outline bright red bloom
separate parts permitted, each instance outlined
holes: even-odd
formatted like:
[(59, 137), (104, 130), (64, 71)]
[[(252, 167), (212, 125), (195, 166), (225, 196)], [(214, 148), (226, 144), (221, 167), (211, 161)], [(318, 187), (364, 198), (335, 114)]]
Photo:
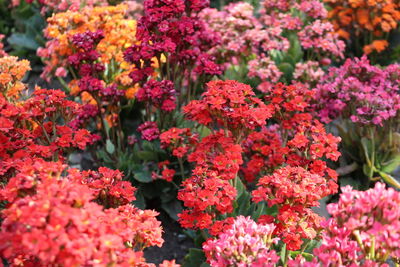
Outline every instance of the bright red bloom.
[(207, 84), (207, 91), (203, 93), (201, 100), (193, 100), (186, 106), (183, 109), (189, 119), (194, 120), (200, 123), (208, 126), (213, 124), (218, 127), (223, 127), (229, 129), (235, 136), (244, 134), (243, 131), (247, 130), (251, 130), (266, 124), (266, 120), (272, 116), (272, 106), (268, 106), (258, 99), (250, 86), (234, 81), (212, 81)]

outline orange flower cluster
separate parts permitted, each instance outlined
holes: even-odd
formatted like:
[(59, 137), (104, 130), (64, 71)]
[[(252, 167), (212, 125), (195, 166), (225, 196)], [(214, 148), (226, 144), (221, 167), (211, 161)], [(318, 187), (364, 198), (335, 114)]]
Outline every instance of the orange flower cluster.
[[(69, 11), (56, 14), (48, 19), (48, 25), (44, 32), (45, 36), (48, 40), (45, 47), (38, 50), (38, 55), (43, 58), (46, 65), (42, 77), (48, 80), (53, 77), (66, 77), (69, 71), (72, 76), (76, 75), (68, 67), (68, 57), (76, 52), (71, 44), (71, 39), (73, 35), (89, 31), (93, 32), (98, 31), (103, 31), (104, 37), (97, 46), (96, 49), (100, 56), (99, 60), (106, 66), (107, 77), (104, 77), (105, 82), (115, 82), (127, 88), (127, 97), (132, 98), (137, 90), (137, 88), (128, 88), (131, 84), (131, 80), (128, 75), (134, 66), (123, 61), (123, 51), (128, 47), (136, 43), (135, 35), (136, 33), (136, 20), (129, 18), (128, 15), (129, 10), (128, 6), (122, 4), (117, 6), (95, 7), (93, 8), (87, 7), (78, 12), (74, 11)], [(72, 92), (74, 90), (76, 82), (72, 81), (70, 85)]]
[(14, 100), (19, 98), (19, 95), (22, 90), (25, 89), (25, 85), (20, 81), (24, 76), (26, 72), (30, 70), (30, 66), (29, 61), (25, 60), (21, 60), (19, 61), (17, 57), (9, 56), (0, 57), (0, 92), (5, 97), (10, 100), (14, 99)]
[(354, 39), (363, 35), (366, 37), (364, 43), (363, 52), (369, 54), (375, 51), (379, 53), (383, 51), (388, 47), (387, 36), (389, 32), (396, 29), (400, 20), (400, 0), (323, 0), (333, 8), (329, 12), (328, 18), (331, 20), (338, 34), (345, 39), (349, 39), (352, 35)]

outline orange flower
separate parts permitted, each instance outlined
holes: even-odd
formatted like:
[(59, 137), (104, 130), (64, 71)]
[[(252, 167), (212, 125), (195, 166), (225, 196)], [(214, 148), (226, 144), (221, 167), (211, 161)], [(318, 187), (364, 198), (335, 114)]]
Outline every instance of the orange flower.
[(0, 73), (0, 84), (3, 84), (1, 85), (6, 86), (7, 84), (12, 82), (12, 75), (8, 73), (4, 72), (2, 73)]
[(135, 86), (133, 87), (128, 88), (125, 93), (126, 98), (128, 99), (132, 99), (134, 98), (136, 94), (139, 89), (139, 84), (135, 84)]
[(375, 51), (379, 53), (380, 53), (386, 49), (388, 45), (388, 42), (385, 40), (375, 40), (369, 45), (364, 46), (363, 50), (366, 55), (367, 53), (367, 55)]
[(97, 102), (96, 101), (90, 94), (86, 92), (82, 92), (81, 94), (81, 98), (83, 103), (88, 104), (96, 105)]
[[(328, 19), (332, 22), (335, 30), (341, 38), (353, 40), (357, 38), (361, 42), (363, 42), (363, 38), (359, 38), (359, 36), (370, 36), (372, 31), (374, 37), (382, 38), (384, 32), (388, 33), (396, 29), (400, 20), (400, 1), (396, 0), (323, 0), (332, 8), (328, 15)], [(364, 53), (371, 53), (374, 51), (380, 53), (389, 46), (383, 40), (375, 40), (378, 42), (369, 44), (364, 42)], [(351, 32), (354, 36), (349, 36)]]
[(18, 99), (21, 91), (25, 89), (25, 85), (20, 81), (24, 76), (26, 72), (30, 70), (30, 66), (29, 61), (25, 60), (18, 60), (18, 58), (13, 56), (7, 56), (0, 58), (0, 92), (8, 98)]

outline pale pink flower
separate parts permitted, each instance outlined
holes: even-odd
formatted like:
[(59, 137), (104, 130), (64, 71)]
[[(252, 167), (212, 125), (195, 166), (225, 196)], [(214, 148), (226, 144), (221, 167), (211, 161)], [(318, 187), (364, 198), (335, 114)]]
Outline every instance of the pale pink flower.
[(203, 245), (203, 249), (206, 255), (208, 263), (214, 267), (236, 266), (240, 267), (255, 266), (263, 267), (273, 266), (278, 262), (279, 258), (274, 250), (271, 249), (271, 245), (277, 242), (277, 239), (273, 239), (272, 235), (275, 228), (274, 224), (258, 224), (249, 217), (237, 216), (231, 227), (219, 234), (216, 239), (208, 239)]

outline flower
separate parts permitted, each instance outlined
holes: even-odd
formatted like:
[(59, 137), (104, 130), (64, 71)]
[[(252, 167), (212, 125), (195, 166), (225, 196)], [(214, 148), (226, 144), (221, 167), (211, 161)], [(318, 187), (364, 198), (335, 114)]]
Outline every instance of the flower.
[(277, 242), (277, 240), (272, 238), (272, 236), (275, 226), (271, 224), (262, 225), (255, 222), (249, 217), (237, 216), (231, 226), (218, 235), (216, 239), (208, 239), (203, 245), (203, 249), (206, 255), (208, 264), (209, 262), (211, 266), (216, 266), (220, 267), (225, 266), (274, 266), (279, 261), (279, 257), (274, 250), (271, 249), (271, 245)]
[(399, 90), (397, 74), (400, 68), (398, 64), (391, 65), (384, 69), (379, 68), (370, 64), (369, 60), (365, 56), (361, 58), (348, 59), (343, 66), (336, 68), (331, 68), (325, 78), (318, 84), (315, 97), (318, 101), (319, 114), (322, 121), (327, 123), (340, 116), (345, 119), (350, 119), (352, 122), (363, 125), (377, 125), (382, 126), (388, 120), (397, 116), (397, 112), (400, 107), (400, 97), (397, 92)]
[(151, 141), (157, 139), (159, 136), (159, 130), (156, 123), (155, 122), (147, 121), (146, 122), (142, 124), (137, 128), (138, 132), (140, 132), (142, 136), (142, 139), (149, 141)]
[(328, 205), (328, 212), (333, 216), (324, 223), (325, 229), (322, 236), (322, 245), (313, 251), (320, 263), (325, 266), (339, 264), (343, 265), (352, 264), (362, 265), (367, 264), (371, 266), (384, 264), (390, 259), (397, 260), (400, 255), (400, 251), (398, 245), (399, 241), (400, 214), (398, 210), (398, 206), (400, 202), (400, 193), (391, 188), (386, 189), (384, 184), (377, 182), (375, 187), (363, 192), (354, 190), (349, 186), (343, 188), (338, 203)]
[(202, 94), (202, 100), (192, 100), (188, 105), (183, 108), (184, 113), (186, 113), (188, 118), (196, 121), (207, 126), (213, 123), (219, 127), (225, 127), (234, 133), (252, 129), (266, 124), (266, 119), (270, 118), (272, 114), (272, 108), (266, 105), (259, 99), (255, 97), (255, 94), (250, 86), (234, 81), (212, 81), (207, 84), (207, 91)]

